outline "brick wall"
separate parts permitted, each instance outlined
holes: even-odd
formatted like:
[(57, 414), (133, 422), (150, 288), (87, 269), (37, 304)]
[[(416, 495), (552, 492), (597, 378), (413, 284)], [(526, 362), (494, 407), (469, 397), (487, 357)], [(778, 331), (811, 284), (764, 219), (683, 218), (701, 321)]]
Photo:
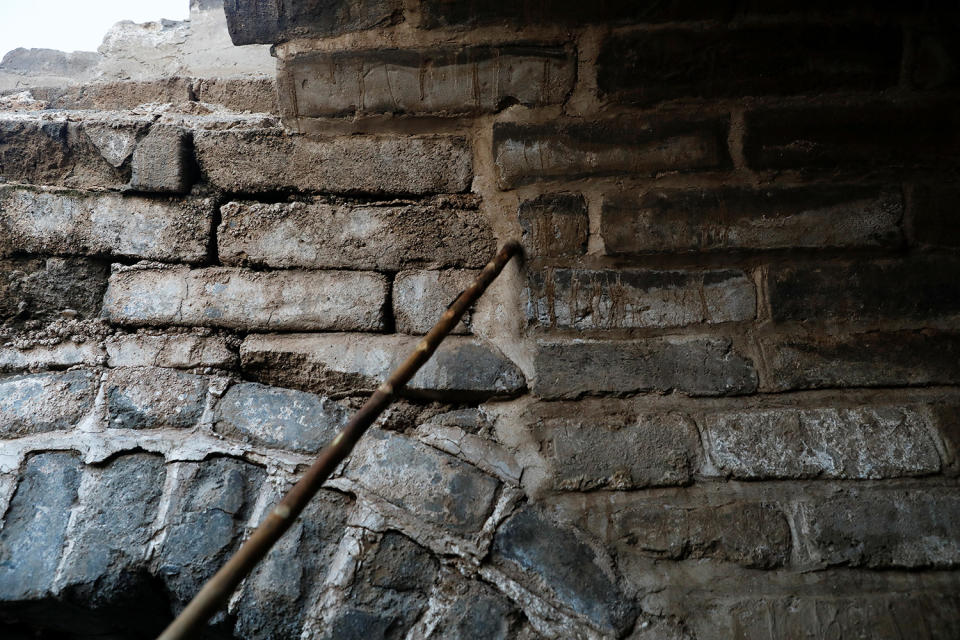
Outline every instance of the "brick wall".
[(959, 16), (929, 7), (871, 8), (870, 3), (809, 3), (802, 14), (787, 3), (443, 0), (225, 0), (226, 20), (235, 44), (274, 44), (277, 83), (229, 74), (162, 77), (6, 95), (0, 115), (0, 332), (0, 632), (29, 639), (38, 627), (76, 639), (98, 634), (149, 638), (187, 601), (504, 240), (521, 237), (526, 250), (438, 352), (208, 632), (217, 638), (613, 638), (682, 640), (816, 638), (946, 639), (960, 636), (960, 213)]

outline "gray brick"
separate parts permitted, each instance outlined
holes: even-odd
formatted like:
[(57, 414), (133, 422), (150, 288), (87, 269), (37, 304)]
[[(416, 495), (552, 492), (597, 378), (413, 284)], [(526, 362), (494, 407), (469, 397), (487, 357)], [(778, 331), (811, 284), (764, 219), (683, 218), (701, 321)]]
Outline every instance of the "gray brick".
[(692, 336), (617, 341), (580, 339), (571, 341), (543, 340), (537, 342), (534, 364), (537, 373), (532, 388), (533, 393), (544, 398), (573, 398), (586, 394), (626, 394), (642, 391), (677, 391), (696, 396), (709, 396), (751, 393), (757, 388), (757, 374), (750, 360), (733, 349), (730, 341), (722, 338), (708, 338)]
[(596, 551), (579, 539), (573, 529), (553, 523), (529, 505), (518, 511), (501, 525), (494, 538), (492, 556), (495, 563), (514, 573), (524, 582), (537, 581), (539, 588), (553, 593), (558, 601), (575, 612), (586, 617), (606, 632), (620, 635), (632, 624), (637, 612), (634, 604), (620, 590), (616, 583), (603, 569), (603, 560)]
[(724, 119), (682, 121), (661, 119), (637, 121), (626, 119), (614, 119), (597, 122), (532, 125), (512, 123), (494, 124), (493, 149), (500, 188), (507, 189), (547, 180), (574, 180), (593, 177), (624, 175), (652, 176), (664, 171), (689, 171), (726, 168), (730, 163), (726, 142), (728, 122)]
[(203, 413), (208, 384), (206, 378), (169, 369), (154, 367), (133, 367), (111, 370), (108, 376), (105, 389), (107, 404), (108, 427), (130, 429), (187, 428), (195, 426)]
[[(449, 305), (475, 278), (478, 272), (467, 270), (446, 270), (444, 271), (407, 271), (398, 273), (395, 277), (393, 285), (392, 299), (397, 330), (402, 333), (419, 334), (426, 334), (438, 320)], [(453, 329), (453, 334), (465, 334), (471, 332), (462, 321)]]
[(703, 323), (711, 324), (751, 320), (756, 315), (756, 298), (752, 281), (740, 270), (693, 271), (548, 269), (531, 271), (528, 278), (530, 299), (526, 310), (527, 320), (532, 325), (550, 328), (586, 330), (685, 326)]
[(65, 453), (43, 453), (31, 457), (27, 462), (16, 491), (5, 514), (5, 523), (0, 535), (0, 601), (13, 602), (39, 598), (49, 594), (66, 540), (66, 532), (71, 510), (77, 496), (82, 467), (79, 457)]
[(383, 308), (387, 293), (387, 281), (382, 275), (367, 272), (303, 271), (254, 272), (228, 268), (191, 269), (176, 267), (163, 269), (131, 269), (114, 271), (104, 298), (104, 317), (112, 323), (137, 326), (163, 324), (254, 329), (317, 330), (377, 330), (383, 328)]
[(305, 453), (315, 453), (328, 444), (349, 419), (350, 413), (346, 407), (334, 401), (309, 393), (251, 383), (240, 383), (232, 386), (218, 403), (215, 416), (214, 430), (222, 435), (247, 439), (259, 445), (282, 448)]
[(829, 263), (778, 265), (770, 267), (767, 273), (767, 287), (772, 318), (777, 322), (814, 320), (868, 322), (902, 319), (923, 320), (960, 313), (960, 261), (952, 256), (901, 260), (859, 261), (846, 264)]
[(109, 359), (108, 364), (112, 367), (154, 366), (172, 368), (187, 368), (204, 367), (233, 368), (239, 364), (238, 354), (231, 350), (224, 338), (186, 334), (166, 334), (160, 335), (126, 334), (113, 336), (107, 339), (106, 348)]
[(110, 254), (143, 259), (197, 262), (205, 259), (213, 211), (213, 201), (208, 199), (164, 200), (97, 192), (87, 192), (50, 188), (40, 189), (9, 186), (0, 188), (0, 249), (5, 254), (16, 252), (80, 255)]
[[(347, 393), (362, 393), (377, 388), (387, 377), (416, 347), (420, 339), (398, 335), (344, 334), (289, 334), (285, 335), (251, 335), (246, 338), (241, 348), (241, 360), (244, 371), (259, 381), (280, 386), (289, 386), (324, 394)], [(477, 339), (454, 336), (445, 340), (434, 355), (421, 369), (402, 392), (409, 395), (460, 400), (515, 395), (525, 388), (524, 376), (514, 363), (493, 347)]]
[(446, 527), (457, 533), (467, 534), (479, 531), (492, 510), (500, 482), (463, 462), (404, 436), (380, 430), (371, 430), (359, 443), (346, 470), (346, 475), (366, 490), (403, 508), (425, 521)]
[(561, 46), (508, 45), (495, 46), (435, 47), (428, 49), (382, 49), (359, 51), (315, 52), (300, 53), (280, 61), (279, 74), (282, 97), (290, 96), (288, 103), (281, 106), (284, 117), (330, 117), (388, 113), (399, 114), (465, 114), (494, 112), (515, 103), (527, 106), (540, 106), (561, 103), (572, 89), (576, 72), (576, 61), (572, 51)]
[(78, 343), (71, 340), (67, 340), (51, 346), (40, 345), (22, 349), (15, 347), (0, 347), (0, 372), (21, 372), (28, 371), (33, 372), (51, 369), (65, 369), (78, 365), (93, 367), (103, 363), (105, 356), (103, 349), (97, 342), (89, 341)]
[(92, 407), (98, 384), (96, 376), (88, 371), (76, 370), (62, 373), (44, 373), (11, 377), (0, 380), (0, 436), (7, 438), (49, 431), (70, 429), (75, 426)]
[(186, 130), (174, 126), (154, 125), (149, 132), (138, 144), (132, 155), (130, 187), (136, 191), (174, 193), (179, 194), (188, 192), (194, 180), (194, 167), (189, 134)]
[(479, 211), (440, 204), (404, 205), (337, 205), (316, 201), (270, 204), (247, 202), (231, 202), (221, 208), (222, 222), (218, 231), (219, 257), (226, 264), (247, 264), (286, 267), (368, 269), (394, 271), (406, 268), (482, 267), (495, 250), (495, 241), (488, 223)]
[(542, 194), (533, 199), (523, 201), (519, 206), (518, 215), (523, 233), (522, 240), (527, 255), (533, 257), (551, 258), (581, 256), (586, 252), (589, 229), (589, 222), (587, 204), (582, 194), (566, 193)]
[(237, 0), (224, 3), (229, 31), (234, 44), (241, 45), (258, 43), (273, 44), (300, 37), (312, 38), (333, 36), (390, 24), (401, 16), (402, 0), (336, 0), (320, 3), (314, 0)]
[(608, 255), (680, 251), (712, 251), (717, 250), (895, 246), (901, 242), (900, 221), (903, 215), (903, 200), (898, 192), (869, 187), (824, 185), (815, 187), (750, 189), (737, 187), (710, 189), (654, 189), (639, 194), (621, 193), (604, 198), (601, 214), (600, 231)]
[(470, 188), (473, 175), (471, 150), (463, 138), (444, 136), (413, 137), (359, 136), (332, 138), (311, 138), (285, 135), (273, 130), (248, 130), (244, 131), (206, 131), (194, 133), (194, 144), (201, 170), (213, 185), (231, 192), (271, 192), (284, 189), (307, 193), (314, 192), (392, 194), (460, 193)]
[(534, 406), (530, 419), (535, 421), (534, 430), (545, 451), (550, 452), (550, 462), (555, 488), (569, 490), (616, 489), (627, 490), (653, 486), (680, 485), (690, 483), (701, 458), (699, 436), (693, 421), (680, 413), (636, 413), (635, 409), (615, 403), (609, 404), (604, 412), (593, 412), (574, 403), (541, 403)]
[(848, 409), (761, 409), (707, 414), (702, 422), (707, 449), (719, 472), (741, 479), (822, 477), (849, 479), (874, 479), (937, 473), (942, 468), (937, 445), (931, 435), (935, 427), (929, 413), (914, 407), (883, 406)]
[(760, 346), (764, 361), (769, 370), (769, 381), (765, 377), (764, 388), (776, 391), (838, 387), (872, 387), (956, 384), (960, 379), (960, 335), (930, 331), (903, 331), (826, 335), (814, 338), (802, 336), (769, 336), (761, 339)]
[(801, 504), (802, 529), (806, 534), (806, 545), (813, 561), (829, 565), (862, 566), (873, 568), (916, 568), (925, 567), (948, 568), (960, 565), (960, 498), (952, 488), (937, 490), (852, 490), (822, 501)]

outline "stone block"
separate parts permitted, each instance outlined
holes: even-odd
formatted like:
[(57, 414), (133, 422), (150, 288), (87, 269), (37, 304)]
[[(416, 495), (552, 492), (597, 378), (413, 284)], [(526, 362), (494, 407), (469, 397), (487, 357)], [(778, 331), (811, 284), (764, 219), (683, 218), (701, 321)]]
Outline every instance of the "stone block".
[(445, 136), (428, 136), (422, 137), (354, 136), (330, 138), (313, 138), (285, 135), (275, 130), (229, 130), (225, 131), (199, 131), (194, 134), (195, 151), (202, 172), (214, 186), (233, 192), (274, 192), (278, 190), (291, 190), (305, 193), (378, 194), (403, 194), (457, 193), (469, 190), (473, 177), (472, 154), (465, 138)]
[(88, 192), (51, 188), (40, 189), (10, 186), (0, 188), (0, 252), (7, 254), (18, 252), (66, 255), (89, 255), (108, 254), (134, 258), (167, 261), (198, 262), (206, 259), (213, 211), (213, 200), (207, 199), (165, 200), (98, 192)]
[(533, 584), (534, 590), (553, 594), (558, 602), (578, 614), (587, 617), (592, 623), (610, 634), (620, 636), (633, 622), (637, 613), (636, 606), (620, 589), (604, 567), (603, 557), (579, 538), (572, 528), (555, 524), (530, 506), (520, 509), (501, 525), (493, 539), (492, 560), (522, 581)]
[[(324, 334), (248, 335), (241, 347), (241, 366), (247, 374), (264, 383), (293, 387), (324, 394), (357, 394), (376, 389), (389, 375), (416, 347), (420, 339), (401, 335), (339, 334)], [(525, 389), (525, 380), (519, 368), (495, 348), (477, 339), (454, 336), (445, 340), (434, 355), (404, 388), (401, 394), (451, 400), (479, 400), (495, 396), (513, 396)]]
[(89, 371), (76, 370), (60, 373), (44, 373), (11, 377), (0, 379), (0, 437), (9, 438), (50, 431), (72, 429), (92, 407), (98, 386), (97, 377)]
[(618, 175), (653, 176), (663, 172), (675, 171), (682, 172), (725, 168), (731, 165), (726, 142), (729, 122), (723, 118), (688, 120), (657, 118), (639, 121), (626, 118), (619, 118), (584, 123), (560, 123), (540, 124), (498, 123), (494, 125), (493, 150), (500, 189), (508, 189), (543, 181), (569, 180)]
[(901, 239), (900, 222), (903, 216), (903, 201), (900, 192), (870, 187), (825, 185), (815, 187), (782, 187), (759, 189), (724, 187), (712, 189), (653, 189), (637, 195), (630, 193), (614, 194), (604, 199), (601, 211), (600, 231), (607, 255), (624, 255), (661, 252), (807, 248), (890, 247), (900, 245)]
[(18, 114), (9, 114), (0, 118), (0, 176), (7, 181), (81, 188), (121, 189), (128, 181), (129, 170), (124, 162), (134, 146), (138, 130), (146, 127), (146, 122), (138, 122), (130, 126), (118, 122), (107, 126), (56, 119), (29, 118)]
[(111, 370), (106, 381), (107, 418), (109, 427), (127, 429), (189, 428), (196, 425), (204, 411), (208, 382), (206, 378), (169, 369), (154, 367), (132, 367)]
[(632, 269), (606, 270), (547, 268), (538, 271), (532, 270), (528, 274), (529, 294), (526, 315), (529, 325), (546, 328), (587, 330), (596, 329), (661, 328), (752, 320), (756, 314), (756, 297), (752, 280), (741, 270), (685, 271), (665, 271)]
[(572, 51), (562, 46), (508, 45), (497, 46), (435, 46), (428, 49), (378, 49), (372, 50), (300, 53), (279, 61), (280, 96), (290, 98), (280, 105), (283, 117), (345, 117), (368, 114), (439, 114), (452, 115), (496, 112), (508, 105), (519, 104), (531, 107), (562, 103), (573, 88), (576, 72), (576, 58)]
[(790, 526), (784, 513), (775, 506), (751, 501), (737, 501), (721, 504), (707, 504), (646, 498), (639, 494), (625, 494), (623, 498), (604, 508), (595, 508), (595, 502), (586, 503), (576, 514), (577, 521), (583, 520), (586, 529), (614, 548), (620, 557), (631, 555), (664, 560), (711, 559), (757, 569), (770, 569), (788, 564), (792, 547)]
[[(396, 274), (393, 284), (392, 299), (394, 316), (398, 332), (413, 334), (426, 334), (439, 319), (443, 313), (459, 294), (471, 284), (479, 272), (470, 270), (451, 269), (443, 271), (406, 271)], [(456, 334), (471, 333), (462, 320), (451, 333)], [(469, 320), (469, 312), (465, 317)]]
[(321, 490), (306, 507), (303, 513), (246, 580), (236, 612), (235, 636), (242, 638), (300, 638), (303, 623), (318, 591), (322, 588), (323, 577), (329, 573), (353, 503), (352, 497), (337, 492)]
[(549, 451), (555, 489), (583, 491), (597, 489), (637, 489), (654, 486), (682, 485), (690, 482), (698, 467), (701, 455), (699, 435), (693, 421), (679, 413), (648, 414), (614, 413), (593, 414), (587, 411), (580, 414), (576, 405), (565, 403), (557, 411), (549, 409), (537, 416), (535, 431), (544, 444), (544, 451)]
[(387, 283), (385, 277), (376, 273), (356, 271), (291, 271), (257, 272), (228, 268), (191, 269), (175, 267), (117, 270), (111, 275), (103, 306), (103, 317), (112, 323), (135, 326), (173, 324), (179, 325), (273, 330), (379, 330), (383, 328)]
[(943, 173), (957, 166), (956, 148), (960, 137), (957, 114), (952, 104), (934, 102), (909, 104), (866, 103), (860, 101), (844, 106), (765, 107), (747, 111), (745, 118), (746, 131), (743, 144), (743, 152), (748, 165), (755, 170), (776, 170), (795, 169), (827, 173), (833, 177), (840, 173), (877, 175), (879, 171), (887, 170)]
[(596, 23), (611, 23), (616, 24), (642, 22), (659, 23), (663, 22), (718, 19), (722, 21), (733, 16), (736, 3), (726, 0), (707, 2), (700, 0), (688, 0), (666, 3), (639, 3), (632, 0), (608, 0), (598, 3), (585, 3), (574, 0), (556, 0), (547, 4), (537, 0), (475, 0), (467, 4), (442, 0), (423, 0), (420, 4), (421, 17), (420, 28), (456, 27), (461, 28), (471, 28), (492, 25), (508, 25), (514, 27), (537, 27), (545, 24), (578, 25)]
[(229, 265), (247, 264), (286, 268), (290, 267), (364, 269), (395, 271), (408, 268), (482, 267), (497, 248), (488, 222), (479, 211), (439, 204), (397, 205), (335, 205), (316, 200), (307, 202), (279, 203), (229, 202), (221, 208), (222, 222), (218, 230), (218, 248), (220, 260)]
[(172, 500), (166, 525), (166, 536), (153, 562), (154, 570), (164, 582), (174, 607), (184, 606), (235, 550), (240, 537), (248, 523), (254, 503), (265, 480), (265, 472), (256, 466), (230, 458), (214, 457), (199, 463), (183, 463), (180, 470), (179, 492)]
[(531, 257), (538, 257), (547, 259), (565, 257), (576, 257), (586, 253), (589, 229), (589, 222), (587, 204), (582, 194), (566, 193), (542, 194), (534, 199), (524, 200), (520, 205), (518, 215), (523, 232), (522, 239), (526, 254)]
[(912, 240), (917, 244), (950, 248), (955, 249), (960, 248), (960, 215), (956, 203), (960, 202), (960, 189), (945, 185), (919, 185), (913, 189), (910, 209)]
[(106, 342), (106, 350), (109, 357), (109, 367), (126, 367), (153, 366), (171, 368), (186, 368), (209, 367), (231, 369), (239, 364), (238, 354), (231, 349), (224, 338), (186, 334), (169, 334), (157, 335), (135, 334), (122, 334), (109, 337)]
[(309, 393), (251, 383), (234, 384), (219, 401), (216, 409), (214, 430), (224, 436), (249, 440), (258, 445), (285, 449), (306, 453), (315, 453), (328, 444), (345, 424), (351, 415), (348, 409), (335, 401)]
[(521, 625), (517, 622), (518, 613), (514, 605), (494, 589), (479, 581), (456, 583), (449, 589), (453, 592), (441, 613), (432, 633), (427, 637), (433, 640), (473, 640), (479, 638), (490, 640), (507, 640), (530, 637), (521, 635)]
[(4, 526), (0, 533), (0, 601), (13, 602), (37, 599), (50, 594), (64, 547), (67, 542), (66, 535), (72, 507), (76, 500), (82, 472), (82, 464), (78, 456), (67, 453), (42, 453), (28, 458), (16, 491), (5, 514)]
[(789, 408), (745, 410), (706, 414), (701, 421), (705, 444), (711, 460), (720, 473), (739, 479), (804, 478), (873, 479), (934, 474), (942, 470), (937, 444), (931, 435), (937, 429), (929, 413), (917, 407), (882, 406), (878, 407), (797, 409)]
[(190, 78), (178, 77), (167, 77), (140, 81), (126, 80), (115, 82), (92, 82), (68, 88), (51, 97), (48, 103), (48, 108), (55, 109), (123, 110), (134, 109), (141, 105), (151, 103), (166, 103), (179, 104), (193, 100)]
[(295, 38), (314, 38), (334, 36), (389, 25), (401, 19), (403, 3), (398, 0), (229, 0), (224, 3), (230, 37), (235, 45), (280, 43)]
[(8, 324), (18, 325), (31, 320), (46, 322), (67, 317), (83, 319), (92, 318), (98, 315), (107, 284), (108, 270), (106, 263), (82, 258), (51, 258), (24, 258), (0, 259), (0, 319)]
[(877, 26), (863, 23), (839, 25), (763, 25), (711, 28), (673, 28), (616, 33), (603, 41), (597, 62), (597, 83), (600, 97), (613, 102), (646, 105), (677, 98), (696, 98), (713, 99), (745, 96), (818, 94), (846, 90), (878, 91), (898, 85), (903, 34), (897, 25)]
[(165, 598), (146, 572), (148, 545), (154, 534), (154, 522), (159, 508), (165, 475), (164, 458), (154, 455), (136, 454), (122, 456), (113, 460), (102, 470), (88, 471), (94, 475), (80, 498), (80, 507), (70, 529), (71, 552), (67, 556), (57, 578), (57, 587), (64, 599), (83, 608), (102, 611), (108, 609), (122, 615), (127, 607), (136, 607), (138, 624), (157, 633), (163, 628)]
[(734, 349), (730, 341), (723, 338), (684, 336), (621, 341), (589, 339), (563, 340), (542, 340), (537, 342), (534, 363), (536, 378), (532, 386), (533, 393), (547, 399), (575, 398), (583, 395), (600, 394), (622, 395), (643, 391), (677, 391), (694, 396), (738, 395), (751, 393), (757, 389), (757, 374), (751, 360)]
[(939, 384), (956, 384), (960, 377), (960, 335), (933, 331), (892, 331), (806, 337), (800, 336), (771, 336), (760, 340), (761, 351), (769, 371), (769, 380), (764, 381), (764, 388), (776, 391), (838, 387), (891, 387)]
[(869, 323), (903, 319), (923, 321), (939, 317), (950, 317), (960, 312), (960, 261), (952, 256), (898, 260), (858, 261), (851, 263), (808, 263), (771, 266), (767, 271), (766, 284), (772, 318), (775, 322), (799, 321), (864, 322)]
[(163, 125), (154, 125), (149, 132), (137, 145), (132, 157), (130, 187), (137, 191), (171, 193), (181, 194), (189, 191), (194, 180), (194, 164), (192, 154), (190, 133), (178, 127)]
[(805, 533), (805, 543), (813, 561), (827, 565), (860, 566), (872, 568), (950, 568), (960, 565), (960, 498), (953, 488), (918, 490), (849, 490), (835, 497), (801, 504), (802, 529)]
[(469, 535), (479, 531), (492, 511), (500, 485), (499, 481), (482, 473), (472, 466), (411, 439), (391, 432), (372, 430), (357, 445), (345, 473), (347, 477), (364, 489), (408, 511), (418, 518), (462, 535)]
[(103, 348), (96, 342), (90, 341), (79, 343), (69, 340), (50, 346), (40, 345), (22, 349), (15, 347), (0, 347), (0, 372), (6, 372), (41, 371), (49, 369), (65, 369), (78, 365), (92, 367), (102, 364), (105, 359)]
[(254, 78), (202, 78), (195, 80), (193, 87), (197, 102), (220, 105), (232, 111), (240, 112), (269, 113), (273, 114), (278, 113), (277, 92), (273, 77), (256, 77)]

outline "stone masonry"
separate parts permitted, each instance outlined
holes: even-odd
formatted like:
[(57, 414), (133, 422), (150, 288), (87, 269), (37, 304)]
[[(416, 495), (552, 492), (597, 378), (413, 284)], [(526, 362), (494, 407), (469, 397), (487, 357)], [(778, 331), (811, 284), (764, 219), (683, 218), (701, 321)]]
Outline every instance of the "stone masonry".
[(235, 549), (504, 241), (517, 237), (525, 249), (443, 345), (203, 634), (216, 640), (369, 639), (779, 640), (785, 638), (955, 640), (960, 631), (960, 16), (929, 3), (850, 3), (669, 2), (538, 0), (192, 0), (190, 21), (114, 26), (97, 53), (16, 50), (0, 65), (0, 637), (20, 640), (153, 638)]

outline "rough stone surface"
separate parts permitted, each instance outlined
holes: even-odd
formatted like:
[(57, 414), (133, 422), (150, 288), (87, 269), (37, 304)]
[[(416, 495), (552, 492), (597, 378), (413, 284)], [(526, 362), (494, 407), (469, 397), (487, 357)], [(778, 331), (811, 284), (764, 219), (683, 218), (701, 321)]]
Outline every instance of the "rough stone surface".
[(913, 239), (920, 244), (954, 248), (960, 248), (960, 216), (957, 215), (955, 203), (960, 200), (960, 189), (940, 186), (923, 185), (915, 188), (912, 195), (912, 229)]
[(752, 281), (740, 270), (690, 271), (550, 269), (529, 272), (530, 299), (526, 311), (528, 323), (539, 327), (583, 330), (682, 326), (704, 323), (711, 324), (752, 320), (756, 313), (756, 298)]
[(206, 378), (165, 368), (145, 367), (133, 367), (111, 370), (106, 381), (107, 418), (111, 428), (135, 429), (189, 428), (197, 424), (204, 409), (208, 382)]
[(366, 490), (407, 510), (425, 521), (448, 528), (456, 533), (469, 534), (480, 530), (492, 509), (500, 486), (500, 482), (453, 457), (435, 450), (407, 437), (380, 430), (371, 430), (356, 447), (346, 471), (348, 477)]
[(960, 377), (960, 335), (933, 331), (896, 331), (830, 335), (820, 337), (776, 336), (761, 339), (760, 344), (764, 360), (769, 370), (769, 378), (764, 378), (764, 387), (777, 391), (839, 387), (878, 387), (941, 384), (956, 384)]
[(70, 538), (72, 545), (57, 578), (57, 587), (64, 599), (79, 606), (105, 614), (111, 613), (126, 622), (125, 609), (132, 606), (138, 610), (137, 625), (141, 633), (160, 633), (166, 622), (164, 594), (145, 570), (148, 544), (154, 533), (154, 523), (159, 507), (165, 474), (163, 459), (155, 455), (135, 454), (120, 457), (112, 461), (101, 471), (96, 471), (92, 485), (80, 496), (81, 508), (77, 518), (71, 523)]
[(230, 36), (236, 46), (256, 43), (273, 44), (296, 38), (312, 38), (332, 36), (369, 29), (394, 22), (401, 13), (403, 3), (399, 0), (227, 0), (224, 4)]
[(825, 185), (814, 188), (770, 188), (759, 190), (730, 187), (714, 189), (654, 189), (636, 195), (628, 193), (614, 194), (604, 199), (601, 214), (600, 232), (608, 255), (674, 251), (709, 251), (739, 249), (768, 249), (889, 246), (898, 243), (901, 237), (899, 223), (903, 215), (902, 198), (898, 192), (867, 187)]
[(323, 577), (330, 569), (338, 543), (343, 533), (352, 499), (347, 496), (322, 489), (307, 506), (302, 515), (246, 581), (237, 612), (237, 619), (234, 630), (238, 638), (270, 638), (295, 640), (301, 637), (302, 624), (309, 608), (311, 597), (315, 597)]
[(478, 581), (457, 584), (450, 602), (443, 612), (430, 638), (453, 640), (472, 640), (480, 637), (489, 640), (509, 640), (522, 637), (516, 609), (507, 599), (500, 595), (493, 589)]
[(104, 318), (113, 323), (136, 326), (164, 324), (254, 329), (315, 330), (378, 330), (383, 328), (383, 308), (387, 294), (387, 281), (382, 275), (367, 272), (303, 271), (257, 272), (226, 268), (190, 269), (178, 267), (163, 269), (142, 269), (120, 270), (113, 273), (104, 300)]
[(138, 144), (132, 155), (130, 186), (134, 190), (150, 192), (185, 193), (190, 190), (194, 177), (194, 171), (189, 134), (184, 130), (173, 126), (155, 125), (150, 131)]
[(267, 386), (255, 383), (241, 383), (231, 387), (218, 403), (214, 428), (216, 432), (226, 436), (247, 439), (258, 445), (282, 448), (305, 453), (315, 453), (328, 444), (351, 416), (346, 407), (328, 399), (309, 393)]
[(193, 89), (199, 102), (221, 105), (234, 111), (247, 111), (257, 113), (278, 113), (277, 94), (273, 77), (245, 78), (202, 78), (194, 82)]
[[(473, 173), (471, 153), (464, 139), (450, 136), (402, 137), (357, 136), (336, 138), (311, 138), (287, 136), (273, 130), (251, 131), (205, 131), (194, 134), (194, 143), (201, 170), (209, 181), (217, 187), (234, 192), (261, 192), (285, 189), (306, 192), (393, 194), (459, 193), (469, 189)], [(2, 162), (2, 143), (0, 143), (0, 162)]]
[(928, 170), (936, 174), (957, 166), (957, 159), (954, 153), (960, 134), (955, 110), (948, 103), (910, 104), (861, 103), (855, 105), (832, 106), (772, 107), (748, 111), (745, 117), (746, 134), (742, 145), (748, 166), (758, 170), (802, 169), (812, 173), (818, 171), (860, 173), (890, 169)]
[(522, 240), (527, 254), (533, 257), (551, 258), (579, 256), (586, 252), (589, 227), (587, 204), (582, 194), (566, 193), (555, 193), (541, 195), (533, 199), (523, 201), (520, 205), (518, 215), (523, 233)]
[(529, 125), (510, 123), (499, 123), (494, 126), (493, 147), (499, 187), (508, 189), (536, 182), (562, 179), (573, 180), (592, 177), (622, 175), (652, 176), (665, 171), (690, 171), (725, 168), (731, 163), (726, 149), (727, 121), (719, 119), (709, 120), (682, 120), (650, 119), (639, 121), (624, 119), (614, 119), (587, 123)]
[(48, 369), (64, 369), (78, 365), (82, 365), (90, 367), (102, 364), (104, 357), (103, 349), (96, 342), (88, 341), (81, 343), (77, 343), (71, 340), (48, 346), (43, 345), (26, 348), (8, 347), (0, 347), (0, 372), (7, 372), (40, 371)]
[(7, 438), (49, 431), (69, 429), (75, 426), (92, 407), (97, 390), (97, 379), (90, 371), (76, 370), (62, 373), (44, 373), (12, 377), (0, 379), (0, 436)]
[(0, 252), (7, 254), (18, 252), (76, 255), (106, 254), (151, 260), (197, 262), (205, 259), (213, 211), (213, 201), (209, 199), (192, 199), (184, 201), (164, 200), (97, 192), (82, 192), (60, 189), (11, 187), (0, 187)]
[(804, 526), (808, 536), (809, 551), (813, 560), (828, 565), (864, 566), (874, 568), (956, 567), (960, 562), (960, 499), (952, 488), (937, 492), (929, 490), (923, 492), (892, 490), (875, 492), (854, 490), (823, 501), (805, 503), (800, 507)]
[(30, 321), (49, 321), (61, 318), (74, 318), (85, 319), (98, 316), (107, 283), (108, 269), (105, 263), (86, 259), (85, 258), (16, 258), (0, 261), (0, 318), (7, 324), (19, 324)]
[(191, 100), (191, 83), (189, 78), (177, 77), (164, 78), (136, 81), (102, 82), (90, 83), (68, 88), (49, 96), (48, 107), (55, 109), (86, 109), (113, 110), (132, 109), (148, 103), (182, 103)]
[(688, 484), (697, 470), (700, 457), (699, 435), (692, 420), (680, 413), (646, 414), (633, 415), (630, 411), (603, 414), (578, 416), (561, 415), (575, 412), (576, 408), (565, 404), (560, 417), (553, 417), (550, 412), (537, 416), (536, 429), (539, 438), (549, 444), (545, 449), (551, 452), (555, 488), (567, 490), (616, 489), (637, 489), (652, 486)]
[(802, 264), (771, 267), (767, 275), (767, 287), (773, 320), (780, 322), (817, 320), (866, 322), (901, 318), (918, 320), (960, 314), (960, 259), (944, 258), (905, 260), (863, 261), (847, 264)]
[(622, 341), (580, 339), (571, 341), (545, 340), (538, 341), (534, 364), (537, 373), (532, 388), (533, 393), (544, 398), (574, 398), (587, 394), (626, 394), (644, 390), (677, 391), (696, 396), (708, 396), (750, 393), (757, 389), (757, 374), (750, 360), (733, 348), (730, 341), (722, 338), (670, 337)]
[(849, 409), (774, 409), (707, 414), (701, 422), (710, 457), (721, 473), (744, 479), (821, 477), (852, 479), (875, 479), (936, 473), (942, 468), (937, 445), (931, 436), (935, 426), (927, 412), (909, 407), (886, 406)]
[(603, 568), (602, 561), (596, 551), (579, 539), (572, 529), (555, 524), (529, 506), (518, 511), (500, 527), (493, 541), (493, 560), (508, 570), (514, 566), (527, 579), (539, 579), (565, 606), (589, 619), (607, 632), (622, 633), (631, 625), (636, 615), (635, 607)]
[(539, 106), (561, 103), (572, 89), (576, 71), (576, 61), (571, 51), (560, 46), (548, 47), (519, 44), (499, 46), (433, 47), (427, 50), (383, 49), (364, 51), (304, 53), (281, 61), (280, 72), (281, 96), (293, 96), (282, 110), (285, 117), (333, 117), (385, 113), (408, 114), (456, 114), (493, 112), (512, 104)]
[[(243, 370), (262, 382), (295, 387), (320, 393), (356, 393), (377, 388), (389, 375), (415, 348), (420, 339), (396, 335), (315, 334), (309, 335), (279, 335), (248, 336), (241, 347), (241, 362)], [(435, 353), (406, 386), (403, 393), (433, 397), (482, 398), (517, 394), (525, 387), (525, 381), (522, 372), (495, 348), (477, 339), (453, 336), (445, 340)]]
[[(814, 94), (839, 90), (880, 90), (897, 85), (901, 55), (901, 30), (896, 26), (879, 27), (859, 24), (838, 26), (814, 25), (770, 25), (709, 29), (677, 28), (619, 33), (603, 41), (597, 63), (599, 93), (607, 100), (645, 105), (676, 98), (721, 98), (752, 95)], [(718, 69), (717, 60), (725, 63)]]
[(494, 238), (487, 222), (479, 211), (436, 204), (389, 206), (385, 205), (334, 205), (317, 200), (312, 202), (278, 203), (230, 202), (221, 208), (222, 220), (218, 230), (218, 250), (220, 259), (226, 264), (245, 264), (283, 267), (372, 269), (393, 271), (405, 268), (481, 267), (495, 250)]
[(0, 601), (14, 602), (40, 598), (49, 593), (66, 541), (66, 532), (71, 508), (77, 496), (82, 466), (78, 457), (67, 453), (41, 453), (28, 460), (17, 489), (5, 514), (4, 527), (0, 532)]
[(239, 362), (238, 354), (229, 347), (225, 339), (221, 338), (186, 334), (160, 335), (128, 334), (113, 336), (106, 341), (106, 349), (109, 357), (108, 364), (112, 367), (125, 367), (148, 366), (179, 368), (213, 367), (220, 368), (234, 368)]
[[(428, 332), (458, 295), (470, 285), (479, 272), (475, 271), (450, 269), (442, 271), (406, 271), (398, 273), (394, 278), (392, 296), (393, 310), (397, 331), (412, 334), (424, 334)], [(456, 334), (471, 333), (462, 320), (451, 333)], [(465, 317), (469, 320), (469, 314)]]

